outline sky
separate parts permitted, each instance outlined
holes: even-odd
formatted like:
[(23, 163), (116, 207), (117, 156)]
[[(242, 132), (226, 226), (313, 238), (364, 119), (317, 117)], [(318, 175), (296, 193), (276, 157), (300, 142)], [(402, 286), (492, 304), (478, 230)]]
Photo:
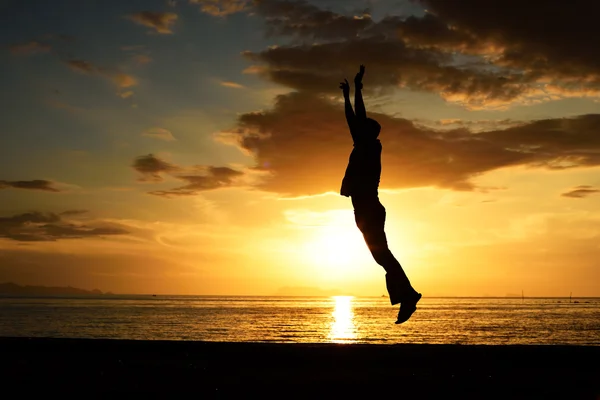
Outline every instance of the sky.
[(423, 296), (501, 296), (524, 293), (530, 296), (600, 296), (600, 52), (599, 3), (594, 1), (438, 0), (194, 0), (148, 1), (2, 0), (0, 12), (12, 22), (0, 25), (0, 105), (0, 280), (27, 285), (69, 286), (121, 293), (247, 295), (298, 294), (384, 295), (384, 271), (372, 258), (355, 223), (350, 200), (338, 194), (352, 145), (345, 119), (339, 81), (353, 78), (360, 64), (365, 64), (364, 93), (368, 116), (380, 121), (383, 150), (380, 198), (387, 211), (386, 231), (390, 248)]

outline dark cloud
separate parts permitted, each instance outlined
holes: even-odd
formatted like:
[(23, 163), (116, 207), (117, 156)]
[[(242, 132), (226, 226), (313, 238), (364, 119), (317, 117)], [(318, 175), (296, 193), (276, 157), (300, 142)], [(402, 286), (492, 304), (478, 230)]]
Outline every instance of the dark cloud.
[(256, 0), (254, 4), (256, 12), (265, 18), (269, 35), (276, 35), (295, 36), (319, 39), (347, 39), (356, 37), (374, 24), (372, 19), (367, 13), (356, 17), (341, 15), (328, 10), (323, 10), (312, 4), (302, 1)]
[(67, 210), (60, 213), (59, 215), (66, 216), (71, 216), (85, 214), (89, 212), (89, 210), (80, 209), (77, 209), (73, 210)]
[(501, 50), (499, 62), (523, 68), (531, 68), (542, 72), (577, 77), (590, 74), (597, 76), (600, 71), (600, 55), (594, 50), (600, 46), (600, 29), (597, 18), (600, 13), (600, 2), (586, 0), (562, 1), (538, 1), (524, 2), (516, 0), (494, 0), (483, 2), (476, 0), (421, 0), (431, 13), (453, 30), (470, 36), (480, 42), (494, 43)]
[(148, 182), (160, 182), (164, 180), (163, 175), (167, 174), (181, 181), (185, 182), (185, 185), (173, 189), (167, 190), (152, 191), (151, 194), (167, 197), (176, 196), (184, 196), (197, 194), (198, 192), (233, 186), (237, 184), (236, 178), (240, 178), (244, 176), (243, 172), (226, 167), (202, 166), (195, 166), (190, 168), (186, 168), (174, 165), (158, 158), (153, 155), (139, 156), (134, 161), (132, 167), (143, 176), (139, 181)]
[[(536, 121), (510, 128), (475, 133), (465, 128), (441, 131), (417, 125), (408, 120), (370, 112), (369, 117), (377, 119), (382, 126), (383, 162), (381, 188), (402, 188), (432, 186), (457, 190), (474, 190), (473, 177), (499, 168), (522, 165), (550, 169), (561, 169), (600, 165), (600, 115), (590, 115), (567, 119), (556, 119)], [(329, 191), (338, 192), (352, 144), (345, 120), (342, 106), (308, 93), (298, 92), (278, 97), (274, 108), (267, 111), (244, 114), (239, 117), (237, 128), (222, 137), (225, 143), (237, 142), (240, 148), (254, 156), (257, 170), (269, 172), (272, 177), (259, 185), (262, 189), (292, 196), (310, 195)]]
[(91, 74), (96, 73), (98, 70), (93, 64), (84, 60), (73, 59), (65, 61), (68, 67), (75, 71), (80, 73)]
[[(264, 17), (269, 34), (290, 36), (299, 39), (300, 43), (274, 47), (258, 52), (245, 52), (244, 56), (263, 68), (255, 70), (271, 81), (296, 89), (322, 93), (336, 93), (338, 81), (344, 77), (352, 77), (360, 63), (367, 64), (369, 71), (365, 79), (365, 90), (381, 90), (401, 87), (438, 93), (445, 99), (475, 107), (504, 105), (522, 97), (530, 95), (536, 76), (506, 69), (492, 68), (480, 68), (483, 61), (469, 65), (456, 63), (455, 57), (444, 48), (433, 46), (414, 45), (407, 39), (402, 39), (400, 34), (403, 29), (410, 32), (414, 38), (427, 37), (427, 32), (444, 30), (446, 26), (432, 17), (416, 20), (413, 16), (406, 21), (396, 17), (388, 17), (376, 23), (367, 13), (357, 16), (346, 16), (323, 10), (306, 2), (284, 2), (276, 0), (263, 0), (255, 2), (256, 12)], [(460, 38), (451, 38), (457, 46), (462, 43)], [(485, 45), (472, 42), (468, 47), (481, 47)]]
[(499, 68), (517, 70), (530, 78), (532, 82), (543, 85), (550, 85), (549, 93), (560, 96), (571, 96), (600, 95), (600, 55), (595, 50), (600, 44), (600, 28), (597, 23), (597, 16), (600, 12), (600, 3), (587, 0), (576, 0), (571, 2), (553, 1), (540, 1), (522, 2), (515, 0), (495, 0), (483, 2), (475, 0), (418, 0), (430, 11), (425, 18), (411, 18), (400, 25), (400, 36), (412, 45), (486, 56), (489, 64)]
[(588, 196), (596, 193), (600, 193), (600, 190), (588, 185), (581, 185), (572, 189), (567, 192), (561, 194), (561, 196), (565, 197), (576, 198), (584, 198)]
[[(245, 70), (297, 91), (277, 98), (273, 109), (240, 115), (236, 128), (220, 137), (226, 143), (234, 143), (255, 158), (255, 171), (268, 174), (269, 178), (256, 184), (262, 189), (290, 196), (309, 195), (338, 190), (351, 148), (351, 143), (341, 105), (326, 99), (332, 94), (339, 96), (338, 82), (345, 77), (352, 78), (359, 64), (366, 64), (365, 89), (370, 96), (401, 88), (438, 93), (444, 99), (471, 107), (502, 107), (518, 101), (529, 102), (552, 100), (565, 96), (600, 96), (600, 61), (594, 45), (600, 40), (592, 12), (600, 6), (585, 7), (577, 0), (572, 3), (542, 2), (518, 3), (514, 0), (483, 2), (472, 0), (418, 0), (430, 10), (422, 17), (388, 16), (376, 22), (366, 11), (353, 15), (342, 15), (302, 1), (255, 0), (245, 9), (264, 18), (268, 35), (290, 37), (290, 43), (242, 53), (253, 65)], [(566, 119), (549, 119), (530, 122), (497, 121), (477, 130), (471, 124), (455, 121), (443, 131), (379, 113), (369, 113), (382, 124), (382, 141), (384, 145), (382, 188), (402, 188), (432, 186), (457, 190), (488, 190), (474, 186), (473, 179), (489, 171), (514, 166), (561, 169), (600, 165), (600, 115), (587, 115)], [(158, 195), (188, 195), (203, 190), (236, 185), (242, 175), (239, 171), (216, 172), (207, 166), (192, 172), (153, 157), (141, 157), (133, 166), (146, 180), (159, 181), (167, 174), (186, 183), (175, 190), (151, 192)], [(216, 6), (238, 2), (195, 1)]]
[(307, 44), (283, 47), (273, 47), (258, 53), (245, 52), (244, 56), (253, 62), (263, 66), (259, 73), (270, 80), (297, 90), (321, 93), (339, 94), (338, 83), (344, 77), (352, 78), (361, 61), (367, 64), (368, 73), (365, 77), (365, 89), (367, 93), (379, 90), (403, 87), (437, 93), (449, 100), (476, 106), (504, 104), (525, 94), (529, 90), (527, 77), (520, 74), (502, 74), (492, 71), (476, 71), (447, 65), (450, 61), (445, 54), (409, 48), (403, 42), (372, 37), (350, 40), (338, 43)]
[(69, 215), (64, 213), (59, 214), (51, 213), (31, 212), (7, 217), (0, 217), (0, 238), (23, 242), (42, 241), (54, 241), (62, 239), (76, 239), (81, 238), (128, 234), (126, 230), (113, 224), (105, 224), (93, 226), (63, 220), (62, 215)]
[(14, 188), (35, 190), (39, 190), (53, 192), (58, 192), (61, 191), (52, 186), (54, 183), (50, 181), (44, 180), (17, 181), (12, 181), (0, 180), (0, 189), (10, 188)]
[(244, 175), (242, 172), (226, 167), (210, 167), (201, 168), (204, 170), (202, 175), (179, 175), (175, 177), (187, 183), (183, 186), (168, 190), (149, 192), (151, 194), (168, 197), (175, 196), (183, 196), (194, 195), (199, 192), (204, 191), (233, 186), (235, 183), (235, 179)]
[[(292, 43), (255, 52), (246, 52), (245, 56), (263, 69), (253, 68), (272, 81), (295, 89), (322, 93), (335, 91), (340, 78), (353, 75), (358, 64), (365, 63), (369, 69), (365, 82), (367, 90), (399, 87), (436, 93), (446, 100), (470, 107), (504, 107), (515, 102), (527, 103), (552, 100), (563, 97), (600, 97), (600, 58), (594, 50), (600, 42), (600, 33), (594, 20), (587, 12), (599, 9), (600, 5), (584, 7), (580, 1), (557, 6), (555, 2), (531, 2), (524, 5), (515, 1), (495, 0), (491, 2), (430, 0), (420, 1), (430, 12), (421, 17), (388, 16), (376, 22), (365, 12), (354, 15), (341, 15), (302, 1), (256, 0), (252, 11), (264, 17), (268, 34), (292, 37)], [(587, 14), (580, 30), (579, 14)], [(546, 35), (547, 27), (552, 27), (552, 34)], [(518, 9), (518, 19), (512, 14)]]
[(178, 18), (177, 14), (169, 12), (161, 12), (144, 11), (126, 17), (138, 24), (154, 29), (154, 31), (160, 34), (172, 34), (171, 28)]
[(160, 159), (151, 154), (143, 156), (140, 156), (135, 159), (131, 167), (142, 175), (139, 180), (143, 182), (159, 182), (163, 181), (162, 174), (173, 172), (178, 170), (178, 167)]

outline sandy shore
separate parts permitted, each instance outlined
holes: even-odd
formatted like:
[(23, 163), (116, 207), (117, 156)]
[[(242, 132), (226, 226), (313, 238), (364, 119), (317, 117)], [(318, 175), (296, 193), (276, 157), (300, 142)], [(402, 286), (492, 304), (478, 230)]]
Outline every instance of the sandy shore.
[(82, 399), (105, 393), (139, 393), (151, 398), (188, 393), (205, 398), (307, 398), (373, 398), (391, 395), (396, 398), (517, 399), (550, 398), (600, 400), (600, 347), (552, 346), (472, 346), (450, 345), (366, 345), (227, 343), (203, 342), (0, 338), (2, 388), (4, 393), (15, 388), (17, 393), (37, 392), (80, 395)]

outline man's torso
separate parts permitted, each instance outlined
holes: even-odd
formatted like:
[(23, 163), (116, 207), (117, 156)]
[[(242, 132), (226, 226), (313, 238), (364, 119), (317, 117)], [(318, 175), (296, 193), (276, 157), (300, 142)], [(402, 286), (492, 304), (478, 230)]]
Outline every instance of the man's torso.
[(365, 143), (355, 144), (354, 148), (350, 156), (348, 166), (342, 182), (341, 195), (355, 197), (377, 197), (381, 173), (381, 155), (382, 147), (379, 140), (375, 140)]

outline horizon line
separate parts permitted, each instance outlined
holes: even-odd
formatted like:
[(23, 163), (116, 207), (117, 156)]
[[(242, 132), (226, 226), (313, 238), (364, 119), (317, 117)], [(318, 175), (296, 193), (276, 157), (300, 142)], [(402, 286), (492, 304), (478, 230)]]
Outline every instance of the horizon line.
[[(100, 294), (86, 293), (78, 294), (71, 294), (67, 293), (63, 294), (16, 294), (0, 293), (0, 297), (54, 297), (67, 296), (72, 297), (83, 296), (87, 297), (96, 296), (136, 296), (159, 297), (267, 297), (290, 298), (320, 298), (343, 297), (372, 298), (388, 298), (388, 296), (366, 295), (337, 294), (335, 295), (256, 295), (232, 294), (176, 294), (128, 293), (103, 292)], [(425, 298), (435, 298), (439, 299), (443, 298), (466, 299), (535, 299), (600, 299), (600, 296), (459, 296), (439, 295), (437, 296), (422, 296)]]

